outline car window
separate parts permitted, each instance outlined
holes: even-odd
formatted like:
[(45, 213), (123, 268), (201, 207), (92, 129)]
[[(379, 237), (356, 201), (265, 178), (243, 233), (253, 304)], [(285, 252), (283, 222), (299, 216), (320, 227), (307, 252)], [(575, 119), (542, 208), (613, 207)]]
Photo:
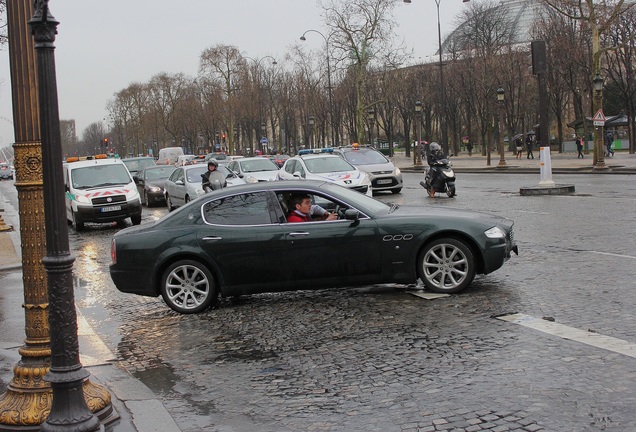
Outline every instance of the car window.
[(344, 152), (345, 159), (351, 163), (355, 165), (380, 164), (383, 164), (388, 162), (386, 158), (381, 153), (371, 150), (366, 150), (362, 151), (361, 150), (357, 151), (348, 151)]
[(131, 179), (128, 171), (123, 164), (111, 164), (99, 165), (97, 164), (92, 166), (73, 169), (71, 172), (71, 180), (74, 188), (79, 189), (86, 189), (103, 186), (114, 185), (124, 185), (130, 183)]
[(305, 164), (309, 172), (314, 173), (324, 173), (346, 171), (353, 171), (356, 169), (343, 159), (339, 157), (330, 157), (328, 158), (313, 158), (305, 160)]
[(205, 222), (210, 224), (225, 225), (253, 225), (270, 224), (271, 222), (266, 193), (262, 192), (235, 195), (221, 198), (208, 202), (203, 205), (202, 211)]
[(180, 177), (183, 178), (183, 169), (179, 168), (178, 168), (170, 175), (169, 180), (172, 182), (177, 182)]
[(207, 166), (201, 166), (187, 170), (187, 181), (190, 183), (200, 183), (202, 180), (201, 175), (205, 173), (207, 170)]
[(163, 179), (168, 178), (170, 174), (174, 171), (174, 167), (168, 167), (164, 167), (155, 169), (148, 169), (144, 170), (146, 180), (152, 180)]

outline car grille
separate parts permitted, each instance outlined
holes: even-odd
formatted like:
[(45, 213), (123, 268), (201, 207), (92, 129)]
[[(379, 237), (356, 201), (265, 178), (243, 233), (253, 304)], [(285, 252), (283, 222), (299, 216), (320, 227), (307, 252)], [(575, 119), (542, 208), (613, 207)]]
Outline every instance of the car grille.
[(381, 171), (375, 171), (371, 173), (374, 175), (386, 175), (391, 174), (394, 172), (391, 170), (385, 170)]
[(92, 204), (95, 205), (104, 205), (117, 203), (126, 202), (126, 196), (124, 195), (113, 195), (115, 196), (101, 197), (97, 197), (92, 199)]

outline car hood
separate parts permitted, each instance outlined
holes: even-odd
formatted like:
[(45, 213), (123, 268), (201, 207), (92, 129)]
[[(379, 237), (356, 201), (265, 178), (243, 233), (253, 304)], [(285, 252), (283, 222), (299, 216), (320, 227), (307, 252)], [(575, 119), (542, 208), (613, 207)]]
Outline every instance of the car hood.
[(313, 175), (315, 179), (331, 181), (332, 182), (341, 182), (347, 184), (352, 182), (354, 183), (358, 183), (362, 180), (364, 176), (361, 171), (343, 171), (341, 172), (335, 172), (316, 174)]
[(507, 218), (501, 216), (470, 210), (455, 208), (432, 206), (408, 205), (401, 205), (390, 214), (397, 215), (408, 215), (432, 217), (444, 219), (464, 219), (489, 225), (494, 225)]
[(395, 166), (391, 163), (382, 163), (378, 164), (372, 164), (358, 165), (354, 165), (360, 170), (368, 173), (381, 172), (387, 172), (391, 173), (395, 170)]
[(163, 189), (165, 187), (165, 183), (166, 179), (161, 179), (157, 180), (148, 181), (145, 183), (149, 186), (152, 186), (159, 187)]
[(276, 180), (276, 179), (278, 172), (277, 170), (273, 171), (264, 171), (246, 172), (243, 174), (244, 178), (249, 176), (253, 177), (259, 181), (271, 181)]

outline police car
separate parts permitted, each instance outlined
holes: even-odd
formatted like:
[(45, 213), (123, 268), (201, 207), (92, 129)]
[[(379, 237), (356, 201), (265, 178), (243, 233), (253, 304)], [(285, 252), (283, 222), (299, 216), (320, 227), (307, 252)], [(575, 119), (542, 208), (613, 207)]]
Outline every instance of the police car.
[(276, 180), (308, 179), (315, 180), (329, 181), (370, 196), (372, 196), (371, 183), (367, 174), (359, 170), (341, 157), (334, 154), (332, 148), (326, 148), (322, 149), (309, 149), (299, 151), (297, 155), (286, 160), (283, 166), (279, 171)]
[(93, 157), (79, 158), (68, 158), (63, 165), (63, 171), (65, 186), (65, 200), (67, 220), (74, 224), (76, 231), (84, 230), (85, 222), (101, 223), (120, 222), (129, 217), (133, 225), (139, 225), (141, 221), (142, 208), (139, 194), (136, 186), (125, 164), (119, 158), (109, 158), (105, 155), (97, 155)]

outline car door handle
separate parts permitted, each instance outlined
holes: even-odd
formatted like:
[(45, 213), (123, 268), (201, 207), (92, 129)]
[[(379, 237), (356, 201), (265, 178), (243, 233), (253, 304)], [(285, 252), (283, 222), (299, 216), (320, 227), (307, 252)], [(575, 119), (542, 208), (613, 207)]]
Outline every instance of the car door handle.
[(205, 241), (210, 240), (222, 240), (222, 237), (218, 237), (219, 236), (215, 237), (204, 237), (201, 239)]
[(301, 237), (308, 236), (309, 234), (309, 232), (290, 232), (288, 235), (292, 237)]

